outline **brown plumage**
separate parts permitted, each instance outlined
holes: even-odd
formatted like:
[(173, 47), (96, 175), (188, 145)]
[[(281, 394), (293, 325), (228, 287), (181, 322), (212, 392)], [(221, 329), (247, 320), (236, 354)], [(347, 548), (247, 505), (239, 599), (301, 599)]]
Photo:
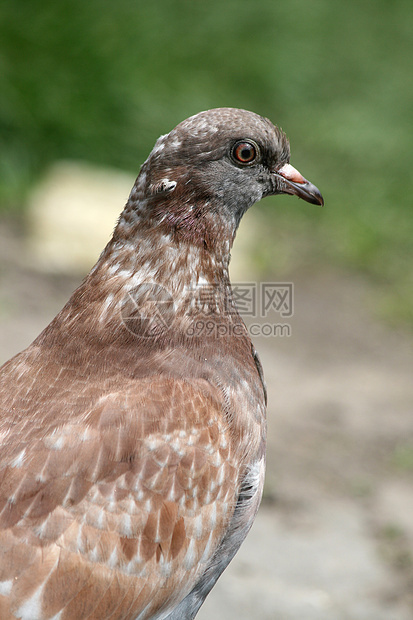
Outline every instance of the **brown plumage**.
[(288, 140), (267, 120), (247, 111), (219, 108), (189, 118), (159, 140), (143, 166), (113, 236), (93, 269), (59, 314), (30, 347), (7, 362), (0, 371), (0, 618), (30, 620), (129, 620), (194, 618), (205, 597), (238, 549), (253, 522), (261, 498), (265, 457), (265, 391), (260, 363), (232, 299), (228, 273), (229, 252), (242, 214), (255, 202), (267, 194), (294, 193), (308, 201), (322, 205), (321, 194), (290, 165)]

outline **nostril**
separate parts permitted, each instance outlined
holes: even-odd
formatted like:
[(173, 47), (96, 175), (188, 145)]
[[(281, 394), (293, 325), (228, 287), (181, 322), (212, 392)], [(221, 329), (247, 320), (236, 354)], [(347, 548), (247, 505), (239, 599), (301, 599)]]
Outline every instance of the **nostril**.
[(299, 171), (289, 164), (284, 164), (277, 172), (286, 179), (296, 183), (302, 184), (307, 182), (305, 178), (304, 178)]

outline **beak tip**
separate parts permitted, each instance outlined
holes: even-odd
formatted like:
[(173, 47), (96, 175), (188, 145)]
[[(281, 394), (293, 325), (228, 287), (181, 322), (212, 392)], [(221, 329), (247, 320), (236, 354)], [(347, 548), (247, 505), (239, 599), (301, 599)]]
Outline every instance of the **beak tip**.
[(300, 198), (312, 204), (324, 207), (324, 200), (318, 188), (302, 176), (294, 167), (289, 164), (285, 164), (282, 168), (277, 171), (277, 176), (282, 179), (282, 185), (281, 193), (295, 194)]
[(323, 197), (320, 192), (315, 198), (314, 203), (315, 204), (321, 207), (323, 207), (325, 203)]

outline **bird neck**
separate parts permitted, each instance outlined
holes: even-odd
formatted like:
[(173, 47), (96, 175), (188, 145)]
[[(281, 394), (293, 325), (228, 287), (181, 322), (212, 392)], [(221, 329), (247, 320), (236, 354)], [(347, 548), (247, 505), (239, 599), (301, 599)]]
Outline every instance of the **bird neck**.
[(132, 227), (128, 227), (127, 234), (119, 235), (119, 226), (124, 227), (124, 223), (120, 222), (111, 241), (106, 248), (98, 262), (97, 269), (101, 272), (106, 271), (109, 276), (120, 276), (126, 278), (134, 278), (138, 281), (152, 281), (162, 285), (168, 285), (174, 288), (200, 282), (215, 284), (229, 281), (228, 268), (230, 256), (230, 244), (229, 240), (222, 241), (213, 251), (189, 240), (183, 239), (175, 232), (158, 226), (152, 227), (145, 223), (138, 223)]
[(134, 342), (150, 347), (170, 346), (172, 342), (214, 341), (216, 349), (225, 347), (234, 326), (249, 351), (249, 339), (244, 335), (245, 327), (234, 304), (228, 269), (232, 239), (222, 239), (211, 249), (180, 236), (133, 210), (127, 205), (109, 242), (94, 267), (60, 313), (39, 338), (39, 342), (59, 339), (62, 351), (64, 341), (69, 348), (80, 339), (101, 352), (111, 346), (128, 346)]
[[(155, 332), (163, 321), (168, 325), (173, 325), (176, 334), (190, 331), (193, 321), (199, 317), (215, 318), (218, 323), (232, 321), (237, 313), (233, 303), (228, 269), (233, 233), (218, 235), (213, 245), (200, 243), (197, 234), (192, 238), (167, 222), (151, 215), (145, 200), (131, 200), (132, 196), (120, 217), (112, 238), (105, 248), (96, 264), (56, 319), (56, 325), (61, 323), (65, 328), (82, 330), (88, 338), (99, 339), (102, 343), (108, 338), (117, 338), (118, 330), (124, 332), (125, 327), (138, 336), (145, 327), (142, 316), (155, 315)], [(136, 323), (137, 313), (142, 318)]]
[(151, 226), (147, 220), (134, 216), (126, 209), (122, 215), (112, 238), (85, 282), (91, 295), (96, 298), (95, 312), (100, 315), (102, 322), (121, 307), (132, 295), (135, 305), (142, 295), (155, 295), (155, 299), (165, 302), (169, 299), (173, 303), (175, 316), (185, 316), (190, 308), (195, 312), (201, 307), (203, 312), (209, 315), (225, 314), (228, 304), (232, 305), (232, 300), (228, 268), (230, 256), (230, 241), (222, 242), (212, 251), (198, 244), (182, 238), (160, 226)]
[(223, 197), (213, 190), (200, 179), (195, 179), (196, 171), (181, 170), (173, 175), (178, 180), (171, 182), (165, 177), (166, 171), (155, 172), (149, 158), (142, 167), (114, 233), (113, 242), (130, 243), (134, 246), (144, 238), (155, 238), (157, 242), (165, 237), (169, 246), (174, 247), (184, 254), (192, 248), (199, 248), (199, 255), (206, 265), (210, 263), (209, 256), (217, 266), (227, 264), (239, 221), (234, 214), (229, 213), (222, 201)]

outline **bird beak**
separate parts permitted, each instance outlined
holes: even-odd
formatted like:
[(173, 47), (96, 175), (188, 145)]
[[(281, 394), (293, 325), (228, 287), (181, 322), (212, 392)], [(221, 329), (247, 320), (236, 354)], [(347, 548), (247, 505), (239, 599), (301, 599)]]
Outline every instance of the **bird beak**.
[(279, 169), (275, 173), (278, 183), (278, 193), (283, 193), (296, 195), (310, 203), (322, 206), (324, 205), (324, 200), (318, 188), (302, 176), (299, 171), (289, 164), (285, 164)]

